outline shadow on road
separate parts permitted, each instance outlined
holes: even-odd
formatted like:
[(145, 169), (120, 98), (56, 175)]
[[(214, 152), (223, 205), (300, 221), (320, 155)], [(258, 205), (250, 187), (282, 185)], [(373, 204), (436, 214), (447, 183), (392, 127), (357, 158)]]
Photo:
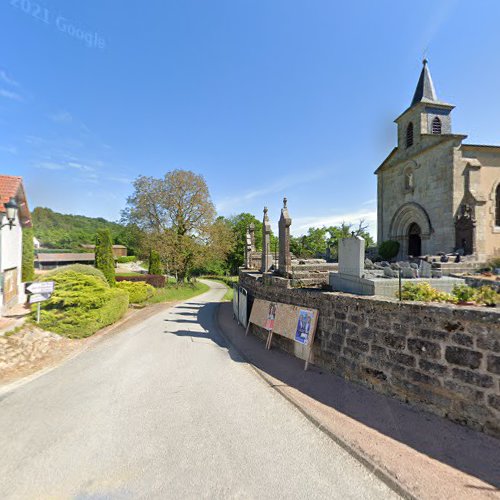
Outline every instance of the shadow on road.
[[(259, 369), (281, 382), (275, 385), (289, 386), (333, 409), (346, 415), (355, 420), (436, 460), (466, 473), (494, 486), (490, 491), (500, 491), (500, 441), (494, 438), (426, 412), (417, 410), (408, 405), (313, 366), (306, 373), (303, 369), (303, 361), (275, 347), (270, 352), (264, 349), (263, 341), (252, 335), (245, 336), (245, 330), (232, 319), (231, 304), (221, 304), (219, 320), (224, 333), (249, 362)], [(467, 485), (470, 489), (478, 487)]]

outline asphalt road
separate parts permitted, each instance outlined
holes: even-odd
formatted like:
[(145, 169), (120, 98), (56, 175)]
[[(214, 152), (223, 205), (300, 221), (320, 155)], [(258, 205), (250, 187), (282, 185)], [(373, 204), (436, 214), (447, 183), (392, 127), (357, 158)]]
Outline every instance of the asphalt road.
[(215, 316), (217, 303), (224, 294), (222, 286), (215, 284), (210, 292), (151, 317), (138, 325), (108, 337), (56, 369), (0, 396), (0, 499), (74, 498), (78, 499), (177, 498), (395, 498), (396, 494), (308, 421), (305, 417), (256, 375), (225, 342), (218, 331)]

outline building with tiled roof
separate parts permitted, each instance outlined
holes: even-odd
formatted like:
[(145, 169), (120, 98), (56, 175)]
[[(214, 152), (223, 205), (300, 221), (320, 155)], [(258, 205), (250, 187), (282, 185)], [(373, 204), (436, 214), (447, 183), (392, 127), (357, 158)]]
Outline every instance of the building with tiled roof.
[[(17, 176), (0, 175), (0, 221), (1, 226), (0, 233), (0, 313), (24, 300), (24, 293), (22, 285), (22, 247), (23, 229), (31, 226), (31, 217), (22, 178)], [(17, 205), (17, 210), (13, 219), (9, 220), (5, 204), (8, 204), (12, 199)]]

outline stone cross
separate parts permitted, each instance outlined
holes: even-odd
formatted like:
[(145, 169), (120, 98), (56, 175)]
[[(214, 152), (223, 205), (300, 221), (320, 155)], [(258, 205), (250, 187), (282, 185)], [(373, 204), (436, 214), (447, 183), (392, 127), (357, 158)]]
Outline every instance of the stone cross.
[(291, 270), (290, 238), (290, 228), (292, 221), (289, 215), (287, 207), (287, 200), (286, 196), (283, 200), (283, 207), (281, 210), (281, 214), (279, 222), (279, 274), (285, 277), (289, 277)]
[(365, 240), (357, 235), (352, 237), (339, 240), (338, 256), (339, 264), (339, 274), (343, 274), (360, 278), (363, 277), (364, 271), (365, 249)]
[(272, 266), (272, 262), (273, 258), (271, 253), (270, 242), (270, 238), (271, 228), (268, 216), (268, 209), (269, 208), (265, 207), (263, 212), (264, 214), (263, 218), (262, 239), (262, 251), (261, 272), (263, 273), (268, 271)]

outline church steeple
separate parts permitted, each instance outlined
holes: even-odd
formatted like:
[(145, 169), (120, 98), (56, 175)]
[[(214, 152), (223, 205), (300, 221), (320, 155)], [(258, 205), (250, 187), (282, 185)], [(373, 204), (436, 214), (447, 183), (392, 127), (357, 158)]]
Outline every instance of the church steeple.
[(411, 104), (412, 107), (419, 102), (438, 102), (435, 90), (429, 69), (427, 59), (423, 59), (423, 66), (417, 85)]

